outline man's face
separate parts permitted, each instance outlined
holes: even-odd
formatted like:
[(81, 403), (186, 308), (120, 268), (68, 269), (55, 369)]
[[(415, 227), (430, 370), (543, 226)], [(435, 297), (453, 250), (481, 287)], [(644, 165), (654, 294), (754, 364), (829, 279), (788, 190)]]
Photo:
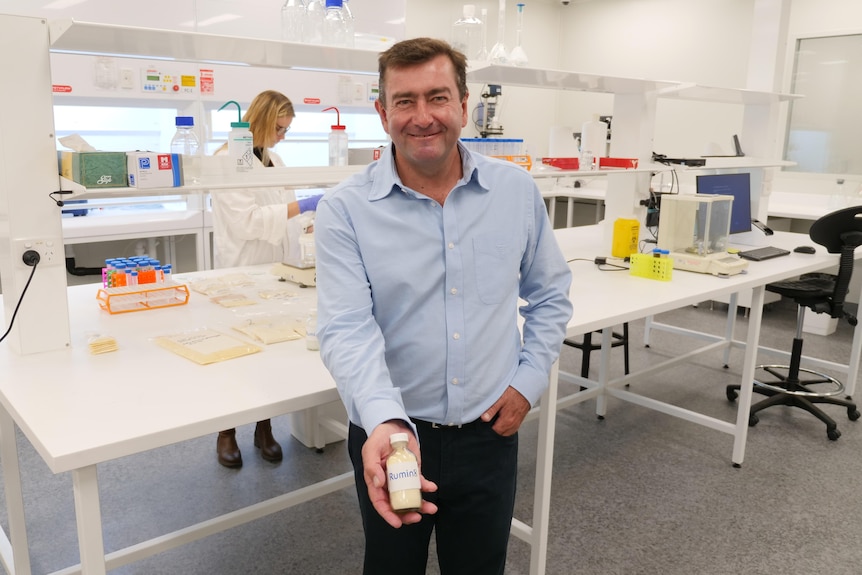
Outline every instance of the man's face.
[(388, 101), (384, 103), (377, 101), (376, 106), (385, 130), (396, 146), (398, 160), (420, 170), (425, 170), (449, 158), (460, 136), (461, 130), (467, 124), (467, 98), (460, 101), (453, 66), (448, 57), (441, 55), (429, 61), (414, 66), (387, 69), (385, 83), (385, 95)]

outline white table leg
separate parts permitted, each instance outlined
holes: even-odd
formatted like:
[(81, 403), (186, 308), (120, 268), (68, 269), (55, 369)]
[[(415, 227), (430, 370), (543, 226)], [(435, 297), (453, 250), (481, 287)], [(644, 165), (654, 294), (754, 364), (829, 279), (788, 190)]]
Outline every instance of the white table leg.
[(650, 335), (654, 318), (654, 315), (650, 315), (645, 318), (645, 325), (644, 330), (643, 343), (645, 347), (649, 347), (650, 343)]
[(20, 471), (14, 421), (4, 408), (0, 405), (0, 460), (2, 460), (3, 474), (9, 529), (9, 535), (8, 540), (3, 533), (0, 545), (2, 552), (2, 562), (7, 573), (14, 575), (30, 575), (31, 569), (25, 521), (24, 507), (20, 475)]
[[(596, 398), (596, 414), (599, 419), (603, 419), (605, 417), (607, 405), (607, 395), (606, 391), (608, 382), (610, 379), (610, 357), (612, 348), (613, 336), (613, 326), (602, 329), (601, 338), (600, 363), (598, 382), (601, 392)], [(588, 353), (585, 349), (583, 353)]]
[(567, 212), (566, 227), (570, 229), (573, 225), (573, 219), (574, 207), (575, 201), (573, 197), (569, 197), (567, 200)]
[(82, 575), (106, 575), (106, 570), (103, 537), (98, 487), (97, 470), (95, 464), (72, 471), (72, 476), (81, 563)]
[(533, 517), (531, 535), (531, 548), (530, 575), (545, 575), (547, 559), (549, 517), (555, 428), (556, 408), (558, 393), (558, 361), (551, 368), (548, 388), (541, 398), (539, 417), (539, 427)]
[(729, 366), (729, 359), (732, 346), (730, 343), (732, 343), (734, 338), (735, 327), (737, 311), (738, 293), (733, 293), (730, 297), (728, 306), (728, 310), (725, 333), (725, 339), (729, 344), (725, 349), (723, 359), (725, 368)]
[(753, 288), (748, 330), (745, 349), (743, 368), (741, 378), (741, 387), (738, 399), (738, 409), (734, 437), (734, 444), (732, 458), (732, 462), (735, 467), (740, 467), (743, 462), (748, 429), (748, 424), (753, 392), (753, 385), (760, 334), (765, 289), (765, 285)]

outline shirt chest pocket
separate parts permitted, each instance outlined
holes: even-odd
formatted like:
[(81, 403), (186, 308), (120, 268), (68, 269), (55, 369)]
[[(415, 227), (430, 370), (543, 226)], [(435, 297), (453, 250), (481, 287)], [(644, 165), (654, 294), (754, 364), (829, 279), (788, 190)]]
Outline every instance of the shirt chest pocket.
[(515, 249), (515, 241), (500, 234), (487, 234), (474, 238), (473, 245), (477, 289), (480, 301), (486, 304), (497, 304), (503, 301), (513, 288), (518, 276), (518, 263), (519, 259)]

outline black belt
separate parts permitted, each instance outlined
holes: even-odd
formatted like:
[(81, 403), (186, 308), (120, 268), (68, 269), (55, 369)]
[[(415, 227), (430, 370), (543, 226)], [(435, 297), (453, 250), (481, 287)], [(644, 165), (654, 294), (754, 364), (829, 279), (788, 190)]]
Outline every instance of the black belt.
[(454, 430), (471, 428), (484, 423), (480, 418), (473, 421), (461, 424), (450, 424), (431, 422), (423, 420), (411, 418), (412, 421), (419, 427), (424, 427), (434, 429), (444, 429), (442, 430), (450, 429)]

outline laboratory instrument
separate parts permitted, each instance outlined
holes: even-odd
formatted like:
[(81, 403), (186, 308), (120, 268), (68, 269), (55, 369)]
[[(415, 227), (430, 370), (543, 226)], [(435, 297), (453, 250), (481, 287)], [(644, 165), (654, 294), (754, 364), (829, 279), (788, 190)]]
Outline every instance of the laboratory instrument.
[(665, 194), (662, 198), (659, 226), (658, 247), (668, 251), (673, 258), (675, 268), (685, 270), (721, 276), (735, 275), (746, 270), (749, 264), (738, 256), (727, 252), (733, 196), (725, 195), (695, 195)]

